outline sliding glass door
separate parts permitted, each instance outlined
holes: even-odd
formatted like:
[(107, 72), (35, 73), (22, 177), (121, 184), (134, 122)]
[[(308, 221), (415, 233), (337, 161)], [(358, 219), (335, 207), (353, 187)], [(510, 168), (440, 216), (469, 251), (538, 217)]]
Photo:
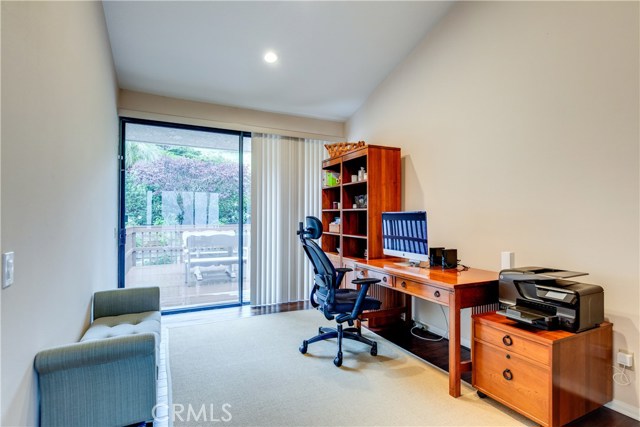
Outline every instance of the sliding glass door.
[(160, 286), (162, 310), (190, 309), (214, 306), (238, 304), (249, 301), (250, 204), (250, 163), (251, 143), (250, 136), (246, 133), (128, 119), (122, 119), (121, 134), (120, 273), (120, 287)]

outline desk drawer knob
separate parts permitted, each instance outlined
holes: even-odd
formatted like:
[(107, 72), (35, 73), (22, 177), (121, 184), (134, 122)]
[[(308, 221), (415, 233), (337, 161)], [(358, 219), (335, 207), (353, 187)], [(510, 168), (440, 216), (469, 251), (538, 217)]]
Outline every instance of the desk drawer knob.
[(405, 281), (402, 281), (401, 283), (401, 287), (406, 288), (406, 286), (407, 286)]
[(385, 275), (382, 279), (382, 281), (386, 283), (387, 282), (387, 278)]
[(440, 297), (440, 292), (436, 290), (434, 293), (434, 295), (436, 298)]
[(513, 340), (512, 339), (509, 335), (505, 335), (502, 339), (503, 344), (506, 346), (510, 346), (513, 344)]
[(509, 369), (505, 369), (503, 372), (503, 377), (508, 381), (512, 380), (513, 379), (513, 375), (511, 371)]

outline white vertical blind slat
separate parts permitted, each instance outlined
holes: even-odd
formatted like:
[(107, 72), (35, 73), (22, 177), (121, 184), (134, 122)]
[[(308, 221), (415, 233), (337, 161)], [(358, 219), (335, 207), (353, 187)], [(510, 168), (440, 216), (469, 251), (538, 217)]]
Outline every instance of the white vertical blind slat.
[(321, 163), (324, 154), (323, 141), (292, 138), (273, 135), (252, 134), (252, 190), (252, 240), (251, 301), (252, 305), (267, 305), (308, 299), (312, 281), (312, 270), (298, 242), (296, 233), (298, 221), (304, 221), (305, 216), (311, 215), (319, 217), (321, 213), (320, 207), (321, 195), (320, 185)]

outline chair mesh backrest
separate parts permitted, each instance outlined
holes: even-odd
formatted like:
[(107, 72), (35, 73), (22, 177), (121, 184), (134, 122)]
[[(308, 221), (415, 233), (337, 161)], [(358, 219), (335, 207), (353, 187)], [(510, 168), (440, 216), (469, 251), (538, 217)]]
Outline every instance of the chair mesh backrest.
[[(331, 282), (325, 285), (335, 287), (336, 270), (332, 263), (322, 249), (318, 246), (316, 242), (305, 236), (302, 241), (305, 251), (313, 266), (316, 276), (331, 277)], [(316, 280), (317, 285), (324, 285), (317, 280)]]

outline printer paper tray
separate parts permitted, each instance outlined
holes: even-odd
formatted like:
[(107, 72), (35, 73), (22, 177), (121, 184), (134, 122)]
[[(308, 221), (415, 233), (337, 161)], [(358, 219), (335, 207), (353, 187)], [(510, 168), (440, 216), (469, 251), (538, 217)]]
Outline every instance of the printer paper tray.
[(526, 307), (514, 306), (510, 306), (505, 310), (497, 313), (504, 315), (508, 318), (519, 322), (526, 323), (539, 328), (546, 329), (556, 329), (558, 325), (558, 320), (557, 316)]

